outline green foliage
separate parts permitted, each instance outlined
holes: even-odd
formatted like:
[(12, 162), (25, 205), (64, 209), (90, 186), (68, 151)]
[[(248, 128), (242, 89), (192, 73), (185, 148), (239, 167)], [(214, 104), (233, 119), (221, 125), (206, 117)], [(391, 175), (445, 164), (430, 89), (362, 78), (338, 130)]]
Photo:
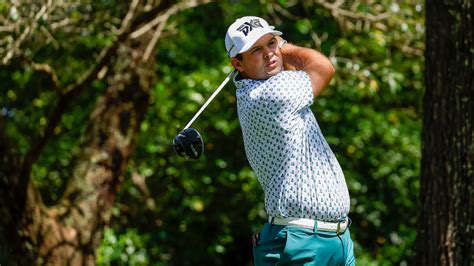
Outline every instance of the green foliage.
[[(235, 91), (232, 84), (228, 84), (193, 125), (202, 134), (206, 144), (205, 155), (200, 161), (190, 162), (176, 156), (170, 147), (173, 139), (231, 70), (225, 52), (223, 41), (227, 25), (242, 15), (261, 15), (284, 32), (284, 38), (293, 43), (318, 49), (331, 58), (337, 72), (329, 87), (314, 101), (313, 110), (328, 141), (343, 168), (351, 195), (352, 231), (359, 265), (395, 265), (412, 262), (416, 222), (420, 149), (420, 105), (423, 86), (423, 7), (420, 0), (403, 3), (381, 0), (363, 2), (356, 6), (347, 3), (340, 7), (353, 12), (354, 16), (338, 17), (322, 5), (307, 1), (296, 4), (291, 1), (225, 1), (204, 5), (173, 16), (157, 47), (155, 72), (158, 78), (151, 95), (151, 105), (137, 137), (137, 148), (131, 161), (114, 209), (112, 223), (105, 231), (101, 246), (97, 251), (99, 265), (119, 264), (152, 265), (248, 265), (252, 259), (250, 236), (262, 226), (265, 219), (262, 191), (246, 159), (236, 109)], [(6, 131), (21, 153), (25, 153), (32, 135), (39, 134), (57, 97), (50, 80), (44, 73), (34, 71), (14, 59), (11, 65), (0, 67), (1, 88), (0, 113), (6, 120)], [(54, 140), (49, 143), (34, 166), (33, 178), (47, 204), (54, 204), (60, 196), (73, 169), (81, 135), (86, 129), (88, 118), (98, 96), (103, 93), (104, 81), (99, 81), (77, 99), (73, 107), (62, 120)], [(97, 53), (112, 40), (106, 24), (90, 24), (81, 36), (63, 32), (55, 36), (61, 41), (59, 48), (50, 43), (29, 48), (36, 61), (52, 64), (63, 84), (75, 81)], [(113, 15), (124, 14), (124, 7), (115, 1), (95, 1), (90, 12)], [(82, 9), (77, 9), (72, 17), (79, 20)], [(5, 13), (6, 6), (0, 3), (0, 13)]]
[(146, 235), (138, 235), (136, 230), (131, 229), (122, 234), (117, 235), (112, 229), (108, 228), (104, 230), (104, 236), (100, 247), (97, 252), (98, 254), (97, 263), (101, 265), (107, 265), (111, 264), (118, 265), (148, 265), (149, 261), (145, 244), (149, 237)]

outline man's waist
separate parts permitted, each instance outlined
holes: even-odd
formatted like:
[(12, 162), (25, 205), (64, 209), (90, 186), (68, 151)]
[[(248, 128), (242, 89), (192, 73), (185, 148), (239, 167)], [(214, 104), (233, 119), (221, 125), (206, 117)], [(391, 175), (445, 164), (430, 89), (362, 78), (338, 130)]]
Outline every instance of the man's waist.
[(287, 226), (293, 226), (316, 230), (319, 231), (342, 233), (347, 229), (350, 224), (348, 217), (344, 220), (339, 222), (332, 222), (302, 218), (298, 218), (288, 217), (284, 218), (272, 217), (270, 215), (268, 222), (272, 224), (282, 225)]

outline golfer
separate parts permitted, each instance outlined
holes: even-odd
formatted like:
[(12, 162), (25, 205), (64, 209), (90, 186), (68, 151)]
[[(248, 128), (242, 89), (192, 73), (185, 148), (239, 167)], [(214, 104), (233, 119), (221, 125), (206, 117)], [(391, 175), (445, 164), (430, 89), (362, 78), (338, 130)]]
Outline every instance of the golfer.
[(255, 265), (355, 265), (352, 242), (349, 231), (350, 222), (348, 215), (350, 204), (349, 194), (343, 173), (337, 160), (327, 143), (310, 108), (316, 96), (324, 89), (331, 79), (335, 71), (329, 60), (323, 55), (316, 51), (286, 43), (281, 37), (282, 33), (277, 31), (262, 18), (249, 16), (237, 19), (228, 29), (225, 39), (225, 46), (232, 65), (239, 72), (234, 79), (236, 87), (238, 115), (241, 126), (247, 158), (256, 175), (265, 195), (265, 209), (269, 220), (254, 237), (253, 253)]

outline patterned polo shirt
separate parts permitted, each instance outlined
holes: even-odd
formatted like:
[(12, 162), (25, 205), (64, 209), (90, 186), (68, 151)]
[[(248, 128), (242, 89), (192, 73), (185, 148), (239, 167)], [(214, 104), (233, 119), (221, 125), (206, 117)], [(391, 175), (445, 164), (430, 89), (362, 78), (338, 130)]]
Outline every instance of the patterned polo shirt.
[(265, 197), (265, 208), (268, 215), (275, 217), (288, 217), (316, 219), (326, 221), (339, 221), (347, 217), (350, 206), (349, 194), (342, 170), (334, 154), (326, 141), (310, 108), (314, 98), (309, 77), (304, 71), (283, 71), (278, 74), (266, 80), (239, 79), (240, 75), (233, 79), (236, 87), (238, 115), (241, 126), (247, 158), (259, 181), (264, 191)]

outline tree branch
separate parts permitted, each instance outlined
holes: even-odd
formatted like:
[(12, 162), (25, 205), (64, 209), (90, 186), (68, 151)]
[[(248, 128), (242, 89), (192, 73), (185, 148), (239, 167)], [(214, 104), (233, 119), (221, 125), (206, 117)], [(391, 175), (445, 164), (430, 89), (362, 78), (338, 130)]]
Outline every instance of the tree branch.
[(331, 11), (331, 13), (336, 19), (340, 19), (344, 17), (353, 18), (353, 19), (371, 21), (369, 22), (374, 22), (386, 19), (390, 16), (389, 12), (385, 12), (377, 15), (374, 15), (370, 13), (362, 13), (354, 11), (359, 3), (357, 2), (352, 5), (351, 10), (341, 8), (345, 1), (343, 0), (339, 0), (333, 3), (328, 2), (323, 0), (316, 0), (315, 2), (320, 5)]
[[(23, 160), (20, 177), (20, 189), (25, 188), (29, 181), (31, 168), (38, 158), (41, 151), (54, 133), (54, 129), (58, 126), (63, 115), (80, 93), (90, 86), (93, 81), (97, 79), (99, 73), (110, 61), (116, 52), (122, 42), (129, 38), (131, 32), (135, 31), (139, 26), (165, 14), (170, 10), (183, 3), (174, 4), (174, 1), (161, 1), (160, 5), (131, 19), (129, 23), (124, 23), (119, 30), (114, 42), (103, 50), (98, 57), (97, 63), (84, 73), (80, 79), (65, 88), (59, 98), (56, 105), (52, 110), (47, 121), (48, 122), (43, 132), (33, 139), (32, 143)], [(134, 8), (134, 2), (132, 2), (127, 13), (128, 14), (133, 13)], [(204, 3), (209, 1), (205, 0), (203, 1), (189, 1), (193, 3)]]
[(3, 65), (4, 64), (8, 64), (15, 54), (19, 52), (21, 46), (28, 36), (34, 33), (34, 29), (35, 29), (37, 25), (39, 20), (44, 16), (48, 14), (47, 12), (51, 10), (52, 4), (52, 0), (48, 0), (48, 2), (40, 8), (40, 9), (34, 16), (30, 25), (27, 25), (21, 34), (20, 37), (12, 42), (9, 49), (7, 48), (8, 51), (6, 55), (2, 60)]
[[(26, 193), (25, 189), (29, 183), (31, 168), (38, 158), (41, 151), (52, 136), (63, 115), (77, 96), (95, 80), (100, 71), (110, 60), (115, 53), (121, 43), (127, 39), (130, 32), (134, 30), (134, 28), (140, 25), (137, 21), (147, 21), (143, 18), (152, 18), (158, 15), (171, 6), (168, 2), (148, 12), (144, 13), (130, 23), (122, 25), (114, 42), (109, 46), (103, 49), (99, 56), (97, 63), (88, 70), (79, 80), (65, 88), (59, 98), (56, 105), (51, 112), (47, 121), (48, 122), (43, 132), (34, 138), (30, 147), (24, 157), (21, 168), (18, 193)], [(133, 9), (133, 1), (129, 9)]]
[[(196, 1), (189, 1), (183, 4), (178, 4), (167, 10), (163, 16), (160, 16), (161, 20), (158, 25), (151, 40), (144, 53), (143, 58), (144, 61), (147, 61), (157, 42), (164, 28), (169, 17), (185, 9), (193, 7), (201, 3), (207, 3), (211, 1), (205, 0), (199, 3)], [(136, 38), (155, 25), (156, 19), (151, 22), (147, 24), (131, 34), (131, 38)]]
[(53, 87), (56, 92), (60, 93), (61, 91), (61, 86), (58, 78), (53, 68), (48, 64), (32, 62), (29, 62), (29, 63), (32, 68), (33, 69), (37, 71), (46, 73), (50, 78), (53, 84)]

